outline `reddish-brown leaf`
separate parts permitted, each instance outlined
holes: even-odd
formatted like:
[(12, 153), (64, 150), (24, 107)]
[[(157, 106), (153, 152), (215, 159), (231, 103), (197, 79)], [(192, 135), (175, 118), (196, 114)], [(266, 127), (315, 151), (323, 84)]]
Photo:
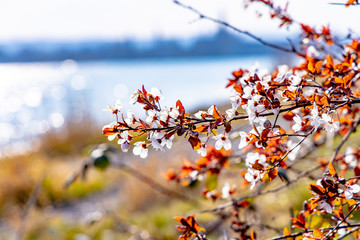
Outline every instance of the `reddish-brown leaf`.
[(287, 113), (283, 115), (283, 118), (288, 121), (293, 121), (293, 119), (295, 115), (293, 112), (290, 111), (288, 112)]
[(176, 103), (176, 107), (178, 108), (180, 115), (184, 113), (185, 113), (185, 109), (182, 104), (180, 100), (179, 99)]
[(275, 168), (273, 169), (272, 169), (268, 171), (269, 179), (271, 181), (275, 179), (278, 174), (278, 170), (279, 169)]
[(334, 167), (332, 162), (330, 161), (328, 166), (329, 170), (329, 173), (332, 175), (336, 175), (337, 173)]
[(347, 4), (346, 2), (346, 7), (347, 7), (355, 3), (357, 0), (348, 0)]
[[(285, 227), (283, 231), (283, 235), (284, 237), (287, 236), (291, 235), (291, 233), (288, 228)], [(289, 240), (293, 240), (292, 239), (291, 237), (289, 237), (285, 239)]]
[(235, 91), (237, 91), (241, 96), (243, 93), (243, 89), (241, 85), (236, 85), (233, 87)]
[(318, 185), (312, 184), (310, 184), (309, 188), (314, 192), (320, 195), (324, 195), (325, 193), (325, 189), (322, 187)]
[(210, 126), (206, 125), (201, 125), (199, 126), (193, 131), (205, 133), (208, 132), (208, 127)]
[(198, 137), (190, 136), (188, 140), (189, 141), (191, 145), (194, 150), (197, 150), (201, 148), (201, 142)]
[(357, 165), (354, 170), (355, 177), (356, 176), (360, 176), (360, 165)]

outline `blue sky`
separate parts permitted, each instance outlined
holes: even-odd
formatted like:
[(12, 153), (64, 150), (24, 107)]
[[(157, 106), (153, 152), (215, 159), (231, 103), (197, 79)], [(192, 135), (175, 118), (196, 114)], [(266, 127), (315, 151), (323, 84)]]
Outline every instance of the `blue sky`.
[[(108, 40), (132, 38), (141, 39), (150, 39), (155, 37), (172, 38), (188, 38), (195, 35), (209, 33), (216, 31), (216, 25), (207, 21), (196, 21), (190, 24), (197, 17), (187, 10), (173, 4), (171, 0), (104, 0), (100, 1), (86, 0), (5, 0), (0, 2), (0, 41), (29, 40), (70, 40), (101, 39)], [(240, 28), (249, 30), (260, 35), (265, 35), (272, 38), (278, 37), (277, 23), (269, 20), (266, 9), (261, 5), (255, 5), (245, 11), (241, 0), (184, 0), (183, 2), (191, 5), (203, 12), (212, 16), (224, 19)], [(290, 0), (289, 11), (294, 18), (309, 24), (319, 25), (328, 24), (336, 31), (346, 31), (349, 27), (356, 31), (360, 18), (358, 13), (359, 7), (346, 8), (342, 6), (329, 5), (336, 0)], [(261, 19), (256, 18), (257, 12), (266, 13)], [(283, 6), (287, 1), (280, 0), (275, 2)]]

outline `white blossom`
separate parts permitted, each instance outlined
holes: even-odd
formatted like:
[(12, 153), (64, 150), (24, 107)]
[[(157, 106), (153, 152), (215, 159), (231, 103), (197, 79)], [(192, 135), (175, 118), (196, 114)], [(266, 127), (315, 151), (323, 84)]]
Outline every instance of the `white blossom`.
[(143, 141), (139, 141), (141, 142), (136, 142), (134, 145), (133, 151), (134, 155), (138, 155), (142, 158), (146, 158), (148, 154), (148, 148), (145, 142)]
[(353, 198), (353, 194), (355, 193), (359, 193), (360, 191), (360, 186), (356, 184), (352, 184), (354, 185), (347, 185), (344, 193), (346, 199), (350, 199)]
[(289, 78), (292, 74), (290, 70), (289, 72), (289, 67), (286, 65), (282, 65), (278, 67), (278, 74), (274, 81), (277, 82), (281, 83), (282, 82), (287, 78)]
[(300, 116), (296, 115), (295, 115), (293, 119), (293, 120), (295, 123), (292, 127), (293, 131), (296, 132), (300, 131), (302, 128), (302, 120)]
[(250, 189), (252, 190), (255, 186), (256, 183), (261, 179), (264, 174), (262, 174), (259, 170), (251, 169), (253, 168), (248, 168), (247, 172), (244, 177), (246, 181), (247, 181), (252, 184), (251, 185)]
[(119, 136), (119, 139), (117, 143), (121, 145), (121, 148), (123, 152), (127, 152), (130, 147), (130, 136), (127, 131), (122, 131), (124, 132), (120, 132), (118, 136)]
[(266, 156), (262, 154), (260, 155), (257, 151), (256, 153), (250, 152), (246, 155), (245, 163), (246, 161), (246, 166), (250, 167), (257, 162), (261, 165), (265, 167), (269, 164), (266, 161)]
[(201, 148), (197, 150), (197, 153), (201, 155), (203, 157), (205, 157), (207, 154), (207, 152), (205, 148), (203, 147), (201, 147)]
[(147, 123), (151, 123), (155, 121), (157, 118), (157, 114), (156, 116), (157, 112), (154, 110), (148, 110), (147, 113), (146, 121)]
[(133, 124), (134, 119), (135, 115), (134, 112), (130, 111), (127, 111), (127, 116), (124, 121), (129, 125)]
[(316, 104), (315, 102), (312, 111), (311, 109), (311, 114), (310, 119), (311, 121), (310, 123), (313, 127), (314, 125), (314, 130), (315, 132), (318, 128), (323, 122), (319, 115), (318, 109)]
[(327, 202), (323, 200), (322, 200), (319, 205), (319, 207), (320, 209), (325, 211), (325, 212), (330, 214), (331, 212), (332, 214), (333, 209), (331, 205)]
[(203, 114), (207, 114), (207, 112), (203, 111), (199, 110), (201, 111), (199, 111), (193, 115), (197, 118), (200, 119), (204, 118), (202, 116)]
[(242, 131), (239, 132), (240, 138), (240, 142), (238, 148), (241, 149), (248, 145), (247, 140), (247, 133), (246, 133)]
[(237, 94), (230, 97), (230, 101), (232, 105), (232, 109), (235, 110), (239, 107), (241, 103), (241, 99), (240, 94), (237, 93)]
[(357, 164), (358, 161), (357, 160), (355, 156), (354, 155), (353, 149), (349, 146), (348, 146), (346, 150), (344, 161), (347, 163), (350, 168), (355, 168)]
[(163, 96), (160, 90), (159, 89), (154, 87), (154, 88), (151, 89), (150, 93), (154, 98), (158, 98), (159, 100), (163, 100), (164, 97)]
[[(113, 128), (117, 125), (117, 122), (112, 122), (112, 123), (105, 125), (102, 130), (104, 131), (104, 129), (108, 128), (112, 129)], [(112, 134), (108, 136), (108, 140), (110, 141), (114, 140), (117, 134), (118, 133), (113, 133), (115, 134)]]
[(325, 130), (329, 132), (335, 132), (339, 130), (339, 121), (333, 121), (330, 116), (330, 115), (323, 113), (321, 119), (323, 124), (324, 122), (325, 126)]
[(165, 108), (161, 110), (160, 113), (160, 118), (159, 116), (160, 121), (165, 122), (167, 121), (169, 114), (167, 108)]
[(290, 91), (295, 91), (298, 87), (298, 86), (300, 83), (302, 79), (299, 75), (291, 75), (289, 78), (290, 82), (291, 80), (291, 85), (286, 88)]
[(246, 85), (243, 89), (243, 93), (242, 97), (246, 99), (251, 99), (252, 97), (252, 93), (253, 89), (252, 87), (247, 85), (247, 87)]
[(226, 114), (228, 117), (230, 119), (234, 117), (235, 117), (236, 110), (232, 109), (227, 109), (226, 112)]
[(139, 97), (139, 93), (140, 92), (136, 91), (134, 92), (133, 92), (130, 98), (130, 104), (134, 105), (137, 101)]
[(227, 182), (226, 181), (222, 189), (222, 198), (225, 199), (229, 197), (230, 196), (229, 192), (231, 188), (230, 189), (230, 184)]
[(167, 140), (165, 136), (162, 140), (162, 146), (165, 146), (169, 149), (171, 149), (172, 145), (172, 140), (174, 139), (174, 135), (173, 135), (168, 139)]
[(170, 112), (169, 113), (170, 117), (174, 119), (177, 119), (180, 114), (179, 115), (179, 110), (176, 108), (172, 108)]
[(103, 110), (106, 111), (115, 112), (115, 111), (119, 112), (122, 108), (122, 104), (120, 100), (116, 100), (113, 107), (111, 106), (107, 106), (107, 108)]
[(220, 134), (218, 136), (214, 136), (214, 139), (216, 139), (215, 147), (217, 150), (221, 150), (219, 149), (224, 148), (226, 150), (227, 150), (231, 149), (231, 145), (232, 145), (230, 140), (226, 135)]
[(151, 144), (155, 150), (158, 150), (165, 151), (162, 144), (163, 138), (164, 140), (165, 133), (161, 132), (160, 132), (154, 131), (156, 132), (152, 132), (149, 140), (151, 141)]

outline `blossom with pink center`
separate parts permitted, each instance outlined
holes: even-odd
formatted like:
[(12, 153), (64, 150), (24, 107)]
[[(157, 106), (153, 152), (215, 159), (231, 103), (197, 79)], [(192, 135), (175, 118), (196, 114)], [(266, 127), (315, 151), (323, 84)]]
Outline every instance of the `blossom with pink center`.
[(293, 119), (293, 120), (295, 123), (292, 127), (292, 129), (295, 131), (293, 132), (297, 132), (301, 130), (302, 128), (302, 120), (300, 116), (296, 115), (295, 115)]
[(216, 139), (215, 147), (218, 151), (219, 150), (222, 148), (225, 148), (223, 149), (227, 150), (231, 149), (232, 145), (231, 142), (226, 135), (220, 134), (219, 135), (214, 137), (214, 139)]
[(148, 154), (148, 148), (147, 144), (143, 141), (139, 141), (141, 142), (137, 142), (134, 144), (134, 148), (133, 151), (134, 155), (138, 155), (142, 158), (146, 158)]
[(261, 179), (264, 174), (260, 174), (262, 173), (258, 170), (252, 169), (253, 168), (248, 168), (247, 172), (244, 177), (247, 182), (251, 183), (251, 185), (250, 189), (252, 190), (255, 186), (256, 183)]
[(139, 96), (139, 92), (138, 91), (134, 91), (136, 92), (133, 92), (130, 98), (130, 104), (134, 105), (138, 100)]
[(201, 148), (197, 150), (197, 154), (198, 153), (203, 157), (205, 157), (207, 154), (207, 152), (205, 148), (203, 147), (201, 147)]
[(240, 142), (238, 148), (241, 149), (248, 145), (247, 140), (247, 133), (246, 133), (242, 131), (240, 133), (239, 131), (240, 138)]
[(335, 132), (339, 130), (339, 121), (333, 121), (331, 117), (330, 116), (330, 115), (323, 113), (321, 119), (322, 121), (325, 125), (325, 130), (329, 132)]
[(356, 184), (352, 184), (354, 185), (347, 185), (345, 190), (344, 193), (346, 199), (350, 199), (353, 198), (353, 194), (358, 193), (360, 192), (360, 186)]
[(150, 94), (158, 101), (163, 100), (164, 97), (163, 96), (160, 90), (159, 89), (154, 87), (154, 88), (151, 89)]

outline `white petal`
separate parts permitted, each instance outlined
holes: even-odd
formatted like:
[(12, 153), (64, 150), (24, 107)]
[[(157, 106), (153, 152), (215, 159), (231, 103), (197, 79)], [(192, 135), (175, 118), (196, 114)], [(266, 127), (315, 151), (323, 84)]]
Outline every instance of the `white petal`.
[(148, 149), (146, 149), (142, 148), (140, 153), (140, 157), (142, 158), (146, 158), (148, 154)]
[(347, 199), (351, 199), (353, 196), (353, 194), (350, 190), (346, 189), (344, 195), (345, 193), (345, 198)]
[(223, 146), (224, 144), (222, 140), (217, 140), (219, 141), (216, 141), (215, 145), (215, 149), (220, 150)]

